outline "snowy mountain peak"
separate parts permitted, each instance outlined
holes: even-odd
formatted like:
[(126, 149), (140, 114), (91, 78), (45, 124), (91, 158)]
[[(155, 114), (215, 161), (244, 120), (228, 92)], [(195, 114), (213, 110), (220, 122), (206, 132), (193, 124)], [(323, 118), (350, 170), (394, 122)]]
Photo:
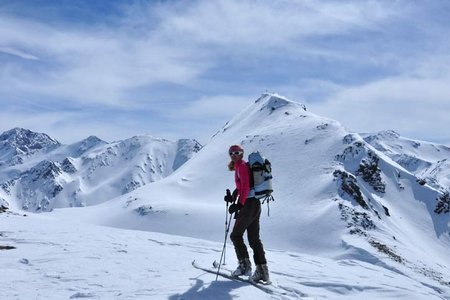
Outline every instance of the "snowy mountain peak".
[(393, 130), (384, 130), (386, 131), (381, 131), (376, 135), (383, 138), (394, 139), (398, 139), (400, 138), (400, 134)]
[(422, 183), (426, 183), (438, 190), (445, 191), (450, 185), (450, 176), (448, 170), (450, 159), (450, 149), (446, 146), (424, 141), (419, 141), (406, 138), (391, 130), (381, 132), (374, 134), (361, 134), (365, 141), (377, 150), (383, 153), (404, 168), (419, 178)]
[(8, 131), (3, 132), (0, 136), (0, 142), (4, 143), (8, 143), (11, 147), (16, 147), (20, 150), (26, 153), (36, 149), (48, 148), (50, 147), (59, 146), (60, 144), (58, 141), (50, 137), (44, 133), (37, 133), (27, 129), (19, 128), (15, 128)]
[(39, 152), (48, 152), (62, 145), (56, 140), (43, 133), (37, 133), (27, 129), (19, 128), (15, 128), (4, 132), (0, 136), (0, 166), (5, 165), (13, 166), (14, 165), (22, 164), (25, 158)]
[(398, 140), (400, 138), (400, 134), (392, 130), (385, 130), (377, 133), (368, 135), (367, 133), (365, 136), (365, 140), (370, 143), (376, 140), (380, 140), (387, 141), (387, 140), (392, 141)]
[(284, 97), (274, 93), (263, 93), (256, 101), (240, 112), (233, 118), (225, 124), (221, 130), (214, 134), (212, 138), (217, 138), (220, 134), (235, 135), (237, 130), (239, 132), (243, 130), (253, 134), (260, 134), (268, 128), (277, 124), (283, 124), (291, 122), (297, 118), (303, 118), (308, 115), (313, 115), (306, 111), (305, 105), (289, 100)]
[(83, 140), (82, 142), (83, 142), (87, 145), (95, 145), (100, 143), (104, 143), (104, 141), (99, 138), (95, 136), (89, 136), (89, 137)]
[(306, 111), (306, 107), (303, 105), (292, 101), (282, 96), (275, 93), (263, 93), (260, 98), (258, 98), (254, 103), (258, 103), (262, 106), (261, 109), (267, 109), (271, 111), (275, 110), (282, 107), (294, 105), (296, 106), (299, 105), (303, 108), (302, 109)]
[(69, 146), (70, 151), (71, 151), (70, 155), (74, 157), (78, 157), (82, 155), (88, 151), (98, 146), (104, 145), (108, 143), (95, 136), (89, 136), (89, 137), (79, 142), (77, 142)]

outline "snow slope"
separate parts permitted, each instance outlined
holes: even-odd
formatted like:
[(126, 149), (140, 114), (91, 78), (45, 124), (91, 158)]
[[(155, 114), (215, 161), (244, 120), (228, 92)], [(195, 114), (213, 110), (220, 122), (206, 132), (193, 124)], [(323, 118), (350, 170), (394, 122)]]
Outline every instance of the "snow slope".
[[(367, 261), (348, 258), (336, 260), (303, 253), (281, 250), (267, 250), (272, 270), (271, 276), (275, 286), (274, 290), (282, 294), (267, 294), (248, 284), (228, 280), (221, 277), (216, 281), (215, 276), (193, 268), (190, 264), (193, 259), (203, 265), (208, 266), (221, 255), (222, 244), (204, 240), (150, 232), (124, 230), (56, 219), (50, 214), (33, 214), (26, 217), (11, 213), (2, 213), (0, 217), (0, 248), (5, 246), (16, 247), (10, 250), (0, 250), (0, 265), (4, 276), (0, 277), (0, 299), (156, 299), (178, 300), (183, 299), (302, 299), (306, 300), (331, 299), (343, 300), (372, 299), (414, 299), (418, 300), (449, 299), (448, 290), (437, 287), (433, 279), (421, 277), (402, 265), (388, 267), (381, 261)], [(227, 264), (222, 268), (231, 268), (234, 264), (232, 257), (232, 248), (227, 246)], [(68, 210), (76, 219), (76, 210)]]

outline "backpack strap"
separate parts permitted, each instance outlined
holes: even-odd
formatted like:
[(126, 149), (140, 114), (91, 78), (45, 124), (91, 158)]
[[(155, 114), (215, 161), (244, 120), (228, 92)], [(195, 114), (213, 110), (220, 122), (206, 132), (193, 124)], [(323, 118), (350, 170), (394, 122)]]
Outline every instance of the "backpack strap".
[(270, 215), (270, 207), (269, 203), (270, 201), (274, 201), (275, 200), (271, 194), (269, 195), (268, 195), (264, 198), (263, 199), (262, 203), (260, 204), (265, 204), (263, 203), (267, 202), (268, 214), (269, 217)]
[(249, 162), (246, 162), (247, 168), (248, 168), (249, 176), (250, 185), (250, 189), (254, 188), (254, 182), (253, 173)]

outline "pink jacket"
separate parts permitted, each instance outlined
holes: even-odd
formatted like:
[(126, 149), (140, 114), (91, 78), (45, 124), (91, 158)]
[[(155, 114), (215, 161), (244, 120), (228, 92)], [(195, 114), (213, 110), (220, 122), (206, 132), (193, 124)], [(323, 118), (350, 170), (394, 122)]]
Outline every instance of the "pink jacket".
[(245, 203), (250, 190), (249, 168), (245, 161), (244, 160), (240, 160), (235, 163), (235, 182), (237, 190), (238, 190), (239, 201), (243, 206)]

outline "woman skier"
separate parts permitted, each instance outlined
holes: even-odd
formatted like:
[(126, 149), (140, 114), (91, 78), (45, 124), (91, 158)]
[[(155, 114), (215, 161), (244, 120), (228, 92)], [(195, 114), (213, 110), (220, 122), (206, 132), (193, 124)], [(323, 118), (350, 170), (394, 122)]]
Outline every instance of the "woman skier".
[[(249, 166), (243, 159), (244, 151), (242, 147), (238, 145), (232, 145), (229, 149), (229, 153), (231, 160), (228, 166), (230, 171), (235, 171), (235, 179), (236, 189), (232, 197), (225, 197), (226, 202), (234, 202), (237, 198), (237, 203), (230, 204), (229, 213), (231, 214), (235, 213), (235, 223), (230, 238), (233, 243), (238, 261), (238, 266), (232, 274), (234, 276), (240, 276), (242, 275), (251, 276), (250, 279), (256, 282), (261, 281), (270, 282), (269, 275), (265, 253), (260, 237), (260, 225), (261, 205), (260, 201), (254, 197), (254, 192), (251, 188), (250, 179), (251, 174)], [(247, 231), (248, 242), (253, 251), (253, 257), (256, 268), (255, 272), (251, 275), (252, 269), (247, 248), (244, 242), (243, 237), (245, 231)]]

